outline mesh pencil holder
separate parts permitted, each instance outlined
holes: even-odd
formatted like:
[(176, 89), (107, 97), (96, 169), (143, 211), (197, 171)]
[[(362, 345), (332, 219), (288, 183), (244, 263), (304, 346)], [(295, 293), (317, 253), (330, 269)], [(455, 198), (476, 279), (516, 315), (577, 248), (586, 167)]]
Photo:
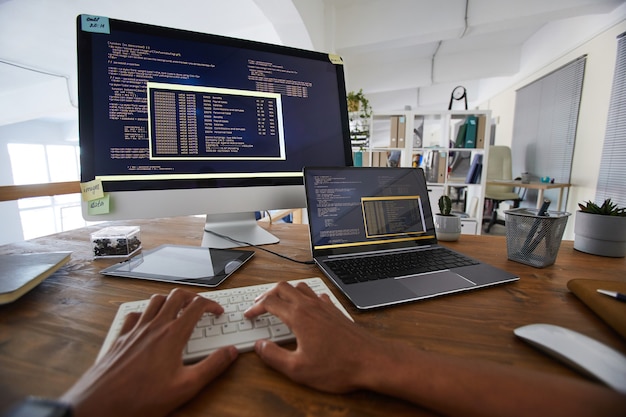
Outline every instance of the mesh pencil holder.
[(535, 267), (541, 268), (554, 264), (557, 255), (570, 212), (549, 211), (545, 216), (538, 216), (538, 209), (519, 208), (505, 211), (507, 252), (508, 259)]

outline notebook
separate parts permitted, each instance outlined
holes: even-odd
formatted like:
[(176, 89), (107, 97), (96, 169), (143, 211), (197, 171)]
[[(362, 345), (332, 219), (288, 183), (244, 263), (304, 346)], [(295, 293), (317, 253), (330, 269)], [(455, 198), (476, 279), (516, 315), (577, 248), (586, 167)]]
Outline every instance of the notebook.
[[(368, 309), (424, 299), (437, 296), (476, 289), (518, 280), (518, 276), (440, 246), (436, 238), (432, 211), (423, 170), (418, 168), (362, 167), (305, 167), (304, 176), (312, 253), (317, 265), (352, 302), (358, 309)], [(440, 257), (426, 272), (399, 267), (396, 277), (366, 273), (355, 279), (346, 275), (366, 271), (366, 264), (382, 256), (382, 263), (389, 256), (409, 258), (409, 267), (416, 266), (415, 256), (430, 261)], [(451, 266), (442, 265), (450, 256), (462, 258)], [(342, 269), (334, 265), (351, 261), (358, 265)], [(393, 267), (385, 266), (382, 274), (387, 274)]]
[(626, 293), (626, 282), (609, 280), (584, 279), (573, 279), (567, 282), (568, 289), (572, 292), (585, 304), (610, 326), (623, 337), (626, 338), (626, 304), (596, 291), (602, 289), (624, 293)]
[(34, 288), (44, 280), (55, 272), (68, 262), (71, 256), (71, 252), (62, 252), (34, 253), (6, 254), (0, 255), (0, 305), (9, 303), (16, 300)]

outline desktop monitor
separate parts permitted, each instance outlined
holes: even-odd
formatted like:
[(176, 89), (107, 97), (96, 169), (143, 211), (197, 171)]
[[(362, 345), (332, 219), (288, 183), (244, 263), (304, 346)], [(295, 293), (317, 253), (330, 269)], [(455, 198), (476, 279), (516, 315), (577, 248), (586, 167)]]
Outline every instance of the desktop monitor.
[(273, 243), (278, 240), (256, 224), (255, 213), (260, 211), (306, 207), (302, 171), (304, 166), (344, 166), (352, 164), (344, 74), (341, 59), (332, 55), (282, 46), (81, 14), (77, 19), (79, 126), (81, 182), (93, 182), (105, 192), (104, 198), (83, 202), (83, 217), (88, 220), (109, 220), (151, 218), (201, 214), (207, 216), (202, 246), (226, 248), (238, 245), (206, 232), (211, 231), (253, 244)]

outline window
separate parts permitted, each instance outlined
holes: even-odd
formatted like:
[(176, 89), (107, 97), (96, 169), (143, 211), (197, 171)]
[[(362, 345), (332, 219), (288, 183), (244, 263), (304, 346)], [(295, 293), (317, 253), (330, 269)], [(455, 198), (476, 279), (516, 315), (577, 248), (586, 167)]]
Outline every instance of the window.
[[(514, 177), (520, 176), (522, 172), (529, 172), (533, 179), (544, 177), (554, 178), (555, 182), (566, 183), (570, 181), (571, 168), (586, 59), (586, 55), (575, 60), (522, 88), (517, 91), (514, 128), (512, 144), (513, 172)], [(547, 190), (545, 196), (555, 201), (558, 191)], [(526, 200), (531, 200), (537, 197), (529, 190)], [(536, 202), (526, 202), (533, 207)]]
[[(15, 185), (69, 181), (79, 180), (79, 151), (77, 145), (54, 145), (10, 143), (8, 149), (14, 182)], [(82, 219), (80, 194), (76, 194), (22, 199), (17, 201), (21, 220), (24, 240), (85, 226), (86, 222)]]
[(600, 203), (609, 198), (621, 207), (626, 206), (626, 184), (624, 180), (626, 176), (626, 32), (618, 36), (617, 54), (612, 91), (602, 156), (596, 194), (596, 202)]

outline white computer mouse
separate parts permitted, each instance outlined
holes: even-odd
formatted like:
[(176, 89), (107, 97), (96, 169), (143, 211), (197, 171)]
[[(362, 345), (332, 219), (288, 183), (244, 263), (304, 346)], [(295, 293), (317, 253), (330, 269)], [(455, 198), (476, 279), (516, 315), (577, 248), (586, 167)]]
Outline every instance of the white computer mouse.
[(559, 326), (548, 324), (531, 324), (514, 329), (515, 335), (537, 348), (565, 363), (584, 374), (597, 379), (616, 390), (626, 394), (626, 356), (610, 347), (582, 334)]

